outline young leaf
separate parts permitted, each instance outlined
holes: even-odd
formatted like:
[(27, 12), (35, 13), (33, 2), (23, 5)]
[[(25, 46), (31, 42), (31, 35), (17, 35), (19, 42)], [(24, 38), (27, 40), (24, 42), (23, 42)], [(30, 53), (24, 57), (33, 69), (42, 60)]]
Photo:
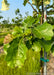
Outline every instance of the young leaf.
[(14, 35), (23, 33), (23, 31), (21, 27), (15, 26), (15, 28), (13, 30), (12, 34)]
[(40, 43), (36, 41), (36, 42), (33, 43), (32, 49), (37, 52), (40, 52), (41, 50), (41, 44)]
[(28, 16), (24, 21), (24, 24), (28, 25), (27, 26), (27, 27), (31, 27), (32, 25), (35, 21), (35, 20), (32, 16)]

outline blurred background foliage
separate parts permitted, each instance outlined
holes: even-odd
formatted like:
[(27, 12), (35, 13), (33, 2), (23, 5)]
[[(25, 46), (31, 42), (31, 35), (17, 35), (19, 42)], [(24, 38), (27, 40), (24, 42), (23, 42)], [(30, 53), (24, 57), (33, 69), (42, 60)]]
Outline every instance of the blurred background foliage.
[(35, 73), (35, 74), (34, 75), (36, 75), (36, 73), (39, 73), (40, 73), (40, 53), (37, 53), (33, 51), (29, 50), (28, 52), (27, 50), (27, 58), (25, 62), (23, 67), (22, 68), (18, 68), (18, 67), (11, 69), (13, 68), (8, 67), (4, 59), (6, 57), (3, 55), (0, 56), (0, 74), (3, 75), (27, 75), (25, 74), (30, 75), (30, 73)]

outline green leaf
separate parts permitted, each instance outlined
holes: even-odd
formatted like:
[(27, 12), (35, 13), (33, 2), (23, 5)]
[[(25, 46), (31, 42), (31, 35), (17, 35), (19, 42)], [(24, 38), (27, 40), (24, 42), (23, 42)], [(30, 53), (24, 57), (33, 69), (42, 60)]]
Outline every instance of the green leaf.
[(37, 8), (38, 10), (40, 5), (41, 5), (42, 1), (40, 0), (32, 0), (32, 4), (36, 6)]
[(5, 43), (3, 48), (4, 48), (5, 55), (6, 53), (7, 55), (7, 50), (10, 46), (8, 42), (6, 45)]
[(24, 32), (25, 35), (27, 35), (31, 34), (31, 29), (27, 28), (26, 29)]
[(54, 44), (51, 49), (52, 54), (54, 51)]
[(53, 27), (49, 24), (45, 22), (46, 23), (42, 23), (44, 24), (33, 28), (32, 31), (32, 32), (34, 36), (40, 38), (38, 39), (44, 38), (46, 40), (51, 40), (51, 39), (53, 35)]
[(24, 0), (24, 1), (23, 5), (26, 6), (26, 5), (29, 0)]
[(54, 44), (51, 49), (52, 54), (54, 57)]
[(15, 28), (13, 30), (12, 34), (14, 35), (23, 33), (23, 31), (21, 27), (15, 26)]
[(40, 43), (36, 41), (36, 42), (33, 43), (32, 49), (37, 52), (40, 52), (41, 50), (41, 44)]
[(31, 27), (32, 25), (35, 21), (35, 20), (32, 16), (28, 16), (24, 21), (24, 26), (26, 23), (27, 27)]
[(15, 39), (10, 43), (10, 47), (6, 49), (7, 52), (5, 60), (7, 61), (8, 66), (13, 67), (11, 68), (18, 66), (19, 68), (22, 67), (26, 58), (26, 54), (27, 48), (23, 41), (23, 40), (22, 38), (19, 42), (19, 39), (15, 38), (17, 39)]
[(40, 42), (42, 46), (46, 52), (49, 52), (52, 46), (52, 42), (51, 41), (47, 41), (42, 39), (41, 41), (40, 39)]
[(37, 25), (40, 21), (40, 19), (41, 15), (39, 14), (37, 18), (36, 19), (35, 25), (36, 23)]
[(15, 12), (16, 16), (20, 11), (18, 8)]
[(53, 24), (53, 28), (54, 30), (54, 26)]

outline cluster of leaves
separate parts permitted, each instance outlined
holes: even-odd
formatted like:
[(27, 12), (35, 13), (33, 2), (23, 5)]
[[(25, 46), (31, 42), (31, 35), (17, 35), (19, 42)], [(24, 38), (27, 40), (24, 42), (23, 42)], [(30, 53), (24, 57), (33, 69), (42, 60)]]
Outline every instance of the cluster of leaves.
[[(22, 67), (26, 59), (27, 59), (26, 54), (28, 50), (32, 50), (36, 52), (37, 53), (41, 51), (41, 48), (47, 52), (49, 52), (52, 47), (53, 43), (53, 39), (52, 41), (53, 37), (53, 26), (49, 24), (46, 22), (41, 25), (39, 25), (39, 19), (37, 18), (38, 19), (33, 18), (35, 17), (29, 16), (27, 18), (26, 17), (22, 23), (22, 26), (16, 26), (13, 30), (12, 34), (11, 34), (13, 37), (13, 39), (10, 43), (4, 44), (4, 51), (6, 55), (5, 59), (7, 62), (8, 66), (13, 67), (11, 68), (18, 66), (20, 69)], [(37, 16), (40, 17), (40, 15)]]
[[(41, 17), (40, 14), (38, 16), (36, 12), (36, 15), (37, 17), (36, 18), (34, 17), (28, 16), (28, 17), (23, 20), (25, 21), (22, 20), (22, 16), (18, 13), (21, 12), (19, 10), (18, 8), (15, 13), (17, 14), (15, 15), (19, 14), (20, 18), (21, 16), (20, 20), (18, 16), (17, 15), (16, 20), (12, 19), (12, 21), (15, 25), (16, 24), (18, 25), (14, 27), (16, 28), (14, 28), (12, 33), (10, 37), (12, 36), (11, 41), (9, 37), (9, 40), (6, 41), (10, 43), (4, 44), (4, 51), (6, 56), (5, 59), (7, 62), (8, 66), (13, 67), (11, 68), (19, 66), (17, 67), (21, 68), (22, 67), (24, 63), (27, 58), (26, 54), (28, 50), (32, 50), (37, 53), (39, 53), (41, 50), (42, 49), (46, 51), (47, 52), (49, 52), (51, 48), (52, 52), (53, 52), (54, 47), (54, 43), (53, 40), (54, 42), (53, 26), (49, 24), (46, 22), (41, 25), (40, 26), (40, 22), (39, 18)], [(40, 1), (42, 0), (31, 0), (33, 1), (35, 1), (35, 4), (34, 4), (34, 2), (33, 3), (34, 5), (36, 5), (38, 12), (39, 13), (40, 12), (41, 14), (42, 10), (42, 8), (40, 11), (39, 7), (40, 7), (42, 2)], [(24, 6), (25, 6), (29, 0), (24, 0), (24, 4), (23, 2)], [(6, 21), (3, 22), (6, 23)], [(30, 3), (29, 4), (32, 6)]]

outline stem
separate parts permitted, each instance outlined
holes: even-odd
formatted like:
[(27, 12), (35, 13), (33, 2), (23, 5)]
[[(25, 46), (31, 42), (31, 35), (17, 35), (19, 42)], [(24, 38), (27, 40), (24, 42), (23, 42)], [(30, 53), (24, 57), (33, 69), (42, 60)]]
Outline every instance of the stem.
[(29, 1), (27, 0), (27, 3), (31, 5), (32, 9), (38, 14), (39, 14), (37, 11)]

